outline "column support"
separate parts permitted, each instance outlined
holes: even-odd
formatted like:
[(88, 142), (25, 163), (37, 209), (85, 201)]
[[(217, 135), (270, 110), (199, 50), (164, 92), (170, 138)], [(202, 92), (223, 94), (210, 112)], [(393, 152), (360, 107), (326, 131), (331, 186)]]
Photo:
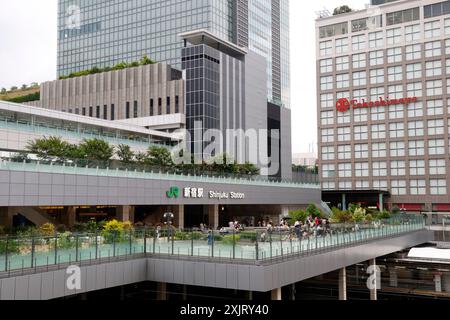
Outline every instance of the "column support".
[(435, 275), (434, 273), (435, 290), (437, 293), (441, 293), (442, 291), (442, 274), (440, 273), (436, 273)]
[(176, 205), (178, 206), (173, 206), (173, 209), (172, 209), (175, 216), (174, 221), (175, 228), (176, 227), (180, 229), (184, 229), (184, 205)]
[(126, 205), (127, 206), (118, 206), (116, 209), (116, 217), (119, 221), (124, 222), (130, 221), (130, 222), (134, 223), (134, 208), (135, 207)]
[(381, 279), (378, 278), (381, 276), (377, 271), (376, 259), (371, 259), (369, 262), (369, 266), (375, 267), (374, 268), (373, 273), (369, 276), (373, 277), (374, 281), (373, 286), (374, 287), (370, 288), (370, 300), (374, 301), (378, 300), (377, 294), (377, 290), (380, 289), (379, 286)]
[(384, 211), (384, 197), (383, 193), (380, 193), (379, 196), (379, 211), (382, 212)]
[(214, 230), (217, 230), (219, 226), (219, 205), (208, 205), (208, 223), (210, 227)]
[(343, 211), (347, 210), (347, 204), (346, 195), (344, 192), (342, 195), (342, 209)]
[(167, 285), (166, 283), (158, 282), (157, 285), (157, 301), (164, 301), (168, 300), (167, 289)]
[(395, 288), (398, 287), (398, 277), (397, 270), (395, 269), (391, 269), (389, 270), (390, 278), (390, 286)]
[(348, 300), (347, 299), (347, 292), (346, 273), (346, 269), (345, 267), (339, 270), (339, 300), (344, 301)]
[(274, 301), (281, 301), (282, 299), (282, 288), (278, 288), (271, 291), (271, 300)]

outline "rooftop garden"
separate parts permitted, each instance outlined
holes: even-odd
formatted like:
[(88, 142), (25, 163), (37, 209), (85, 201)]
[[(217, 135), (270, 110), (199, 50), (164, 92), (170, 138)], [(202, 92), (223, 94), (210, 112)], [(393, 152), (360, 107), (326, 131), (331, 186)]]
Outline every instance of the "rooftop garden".
[(353, 11), (348, 5), (344, 5), (339, 7), (338, 7), (334, 9), (333, 15), (335, 16), (341, 14), (348, 13)]
[(94, 67), (91, 69), (78, 72), (72, 73), (67, 76), (63, 76), (59, 77), (60, 80), (72, 78), (89, 75), (112, 71), (121, 70), (128, 68), (141, 66), (146, 65), (154, 64), (158, 63), (156, 62), (145, 55), (141, 60), (129, 63), (123, 62), (117, 64), (111, 67), (107, 67), (103, 68)]
[(9, 89), (3, 88), (0, 91), (0, 100), (17, 103), (22, 103), (40, 100), (40, 87), (38, 83), (33, 83), (29, 85), (24, 84), (21, 88), (14, 86)]

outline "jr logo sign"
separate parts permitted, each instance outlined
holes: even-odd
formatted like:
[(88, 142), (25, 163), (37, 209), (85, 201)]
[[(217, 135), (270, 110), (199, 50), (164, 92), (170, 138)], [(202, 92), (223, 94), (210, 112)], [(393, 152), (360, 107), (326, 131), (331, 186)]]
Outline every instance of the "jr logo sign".
[(178, 198), (180, 194), (180, 189), (177, 187), (171, 187), (169, 191), (166, 192), (166, 194), (167, 198), (171, 199), (175, 198)]

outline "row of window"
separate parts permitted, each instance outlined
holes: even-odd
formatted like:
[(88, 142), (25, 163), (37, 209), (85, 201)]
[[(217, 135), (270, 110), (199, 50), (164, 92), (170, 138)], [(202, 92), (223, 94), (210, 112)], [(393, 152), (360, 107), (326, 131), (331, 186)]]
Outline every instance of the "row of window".
[[(372, 121), (383, 121), (387, 119), (391, 120), (402, 119), (406, 117), (411, 118), (423, 117), (424, 115), (431, 116), (441, 116), (445, 114), (444, 104), (442, 100), (431, 100), (426, 102), (425, 109), (424, 111), (422, 102), (412, 103), (408, 106), (400, 105), (395, 105), (388, 108), (384, 107), (378, 107), (370, 109), (364, 108), (355, 109), (351, 112), (342, 113), (335, 110), (329, 111), (322, 111), (320, 115), (320, 122), (322, 126), (328, 126), (338, 124), (349, 124), (353, 121), (354, 123)], [(322, 100), (322, 105), (328, 107), (333, 107), (334, 105), (328, 102), (329, 100)], [(450, 115), (450, 98), (448, 101), (448, 112)], [(322, 97), (327, 99), (330, 97)], [(377, 98), (372, 99), (377, 101)], [(388, 111), (386, 116), (386, 110)], [(330, 100), (334, 102), (335, 100)]]
[[(352, 156), (356, 159), (374, 158), (386, 158), (388, 155), (392, 158), (409, 156), (412, 157), (420, 157), (425, 156), (425, 141), (421, 140), (414, 140), (407, 143), (403, 141), (394, 141), (389, 143), (373, 143), (369, 148), (369, 144), (354, 144), (354, 150), (352, 150), (352, 145), (324, 146), (321, 149), (321, 157), (322, 161), (333, 161), (337, 159), (340, 160), (351, 160)], [(433, 156), (438, 155), (445, 155), (445, 145), (443, 140), (428, 140), (428, 154)]]
[[(319, 52), (320, 56), (326, 56), (334, 54), (338, 55), (347, 53), (350, 51), (357, 51), (369, 49), (374, 49), (386, 46), (394, 46), (405, 42), (410, 43), (420, 41), (422, 38), (422, 28), (420, 24), (408, 26), (402, 28), (395, 28), (384, 31), (378, 31), (367, 34), (355, 35), (350, 39), (346, 37), (332, 40), (323, 41), (319, 43)], [(441, 29), (441, 22), (437, 21), (429, 22), (424, 24), (423, 35), (424, 39), (431, 39), (439, 37), (442, 35), (450, 35), (450, 19), (445, 19), (443, 33)]]
[[(350, 181), (340, 181), (338, 185), (340, 190), (365, 189), (387, 190), (390, 189), (392, 195), (399, 196), (404, 196), (408, 195), (408, 188), (409, 190), (409, 195), (415, 196), (420, 195), (434, 195), (438, 196), (447, 194), (447, 181), (443, 179), (434, 179), (429, 181), (428, 187), (426, 180), (409, 180), (409, 186), (407, 180), (391, 180), (389, 189), (387, 180), (374, 180), (371, 188), (370, 181), (364, 180), (356, 181), (353, 188), (353, 183)], [(337, 183), (328, 181), (322, 183), (322, 188), (325, 190), (336, 190)]]

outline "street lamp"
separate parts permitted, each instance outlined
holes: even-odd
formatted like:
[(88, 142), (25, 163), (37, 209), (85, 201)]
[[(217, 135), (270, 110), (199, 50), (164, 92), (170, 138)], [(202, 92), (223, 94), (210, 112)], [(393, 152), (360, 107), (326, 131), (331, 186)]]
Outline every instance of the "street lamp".
[(174, 214), (170, 212), (166, 212), (165, 214), (164, 212), (163, 218), (164, 218), (166, 222), (164, 223), (167, 225), (168, 231), (168, 240), (169, 242), (172, 235), (172, 229), (171, 227), (172, 221), (174, 218)]

